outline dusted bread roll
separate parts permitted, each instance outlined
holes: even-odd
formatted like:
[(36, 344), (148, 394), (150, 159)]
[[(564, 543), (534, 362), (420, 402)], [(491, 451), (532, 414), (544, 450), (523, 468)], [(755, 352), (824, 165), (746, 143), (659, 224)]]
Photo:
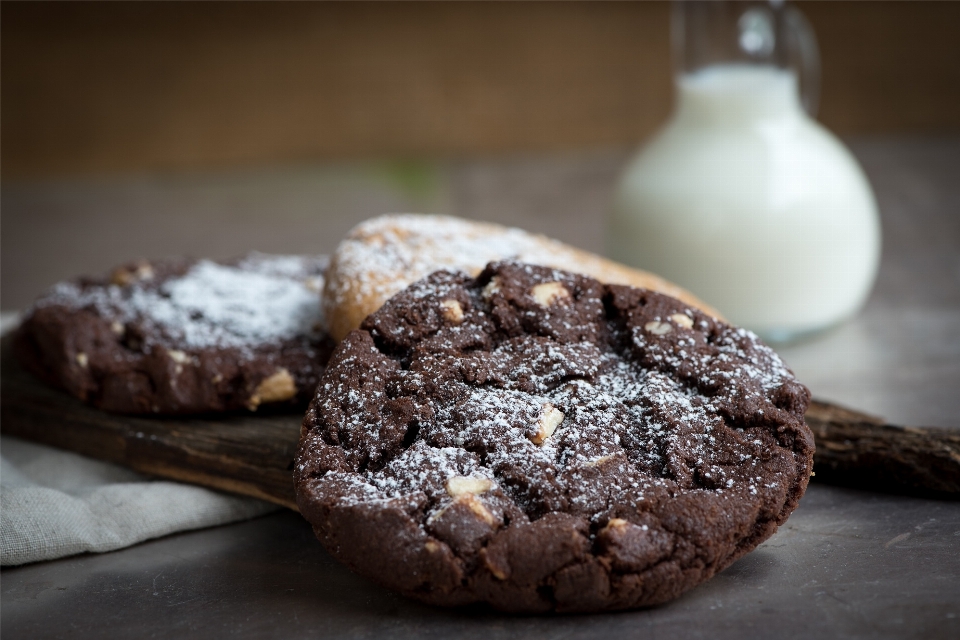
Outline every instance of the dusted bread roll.
[(370, 219), (355, 227), (340, 244), (332, 257), (323, 295), (330, 335), (340, 341), (352, 330), (357, 328), (366, 316), (379, 309), (386, 300), (412, 283), (438, 270), (461, 270), (475, 277), (490, 261), (509, 259), (561, 269), (590, 276), (608, 284), (621, 284), (653, 290), (673, 297), (718, 318), (718, 312), (685, 290), (653, 274), (630, 268), (541, 235), (490, 223), (475, 222), (448, 216), (407, 214), (389, 214)]

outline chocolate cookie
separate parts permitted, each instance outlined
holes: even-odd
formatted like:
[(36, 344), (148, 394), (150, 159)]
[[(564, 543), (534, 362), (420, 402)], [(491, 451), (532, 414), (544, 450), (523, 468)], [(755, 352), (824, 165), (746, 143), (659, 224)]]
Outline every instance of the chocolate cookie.
[(137, 263), (118, 268), (108, 278), (59, 283), (35, 303), (16, 334), (14, 348), (20, 362), (38, 377), (103, 410), (126, 413), (184, 414), (248, 409), (252, 411), (265, 404), (304, 406), (309, 399), (334, 343), (325, 333), (319, 297), (326, 261), (325, 257), (275, 256), (254, 253), (232, 263), (176, 260)]
[(295, 469), (298, 506), (328, 551), (354, 570), (404, 594), (432, 604), (459, 605), (482, 600), (509, 611), (588, 611), (637, 607), (665, 602), (714, 575), (773, 534), (797, 505), (812, 469), (813, 438), (803, 419), (810, 393), (752, 333), (726, 324), (675, 299), (643, 289), (604, 284), (587, 277), (519, 263), (495, 263), (474, 279), (464, 274), (435, 273), (392, 298), (341, 343), (333, 355), (305, 417)]

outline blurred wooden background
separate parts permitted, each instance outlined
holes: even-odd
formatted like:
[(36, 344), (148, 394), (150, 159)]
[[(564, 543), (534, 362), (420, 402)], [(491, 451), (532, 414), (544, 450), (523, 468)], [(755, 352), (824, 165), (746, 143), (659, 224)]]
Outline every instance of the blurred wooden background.
[[(0, 7), (2, 59), (2, 178), (13, 179), (389, 157), (428, 158), (509, 152), (537, 152), (630, 147), (652, 132), (668, 115), (672, 98), (668, 35), (669, 5), (662, 3), (108, 3), (3, 3)], [(839, 134), (953, 131), (960, 129), (960, 2), (819, 2), (799, 3), (819, 35), (824, 69), (820, 119)]]

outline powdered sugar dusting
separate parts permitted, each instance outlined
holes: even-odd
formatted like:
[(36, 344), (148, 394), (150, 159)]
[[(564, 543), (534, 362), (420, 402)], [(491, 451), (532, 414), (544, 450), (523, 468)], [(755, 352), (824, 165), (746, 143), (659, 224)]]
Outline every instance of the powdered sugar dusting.
[[(323, 293), (327, 308), (336, 309), (369, 301), (372, 312), (383, 301), (412, 283), (438, 270), (458, 271), (474, 275), (489, 262), (508, 259), (559, 268), (574, 269), (599, 277), (623, 281), (622, 273), (613, 274), (601, 259), (587, 255), (557, 241), (519, 229), (469, 221), (447, 216), (402, 214), (377, 217), (358, 225), (336, 250), (334, 273)], [(650, 281), (676, 295), (688, 295), (680, 289), (650, 276)]]
[(560, 244), (518, 229), (470, 222), (446, 216), (394, 215), (374, 219), (359, 225), (339, 247), (337, 253), (337, 270), (345, 276), (333, 284), (335, 288), (327, 293), (337, 301), (341, 300), (349, 288), (354, 295), (385, 297), (439, 269), (457, 270), (473, 274), (489, 261), (510, 258), (537, 264), (554, 264), (570, 251)]
[(295, 256), (269, 256), (262, 254), (252, 254), (235, 265), (225, 265), (206, 260), (197, 261), (182, 275), (170, 277), (158, 283), (148, 279), (124, 285), (85, 286), (74, 283), (60, 283), (37, 306), (57, 304), (73, 308), (90, 308), (121, 323), (142, 323), (146, 342), (155, 341), (189, 349), (216, 347), (250, 348), (300, 336), (316, 335), (324, 323), (318, 292), (322, 279), (318, 259)]
[[(777, 355), (748, 331), (727, 326), (666, 298), (653, 301), (667, 310), (662, 316), (639, 306), (623, 316), (610, 316), (601, 300), (586, 295), (586, 285), (564, 273), (526, 265), (509, 265), (506, 269), (523, 283), (456, 285), (457, 279), (437, 273), (390, 301), (373, 319), (371, 333), (383, 344), (347, 342), (339, 361), (332, 362), (319, 391), (318, 415), (345, 448), (364, 482), (383, 498), (394, 498), (422, 491), (436, 510), (451, 502), (439, 487), (452, 475), (480, 474), (493, 480), (497, 489), (479, 498), (490, 505), (507, 498), (532, 519), (553, 510), (580, 514), (595, 522), (605, 522), (615, 507), (640, 509), (651, 496), (698, 490), (723, 496), (785, 491), (776, 482), (761, 484), (763, 464), (788, 464), (791, 454), (779, 444), (778, 425), (802, 426), (802, 419), (779, 408), (773, 399), (798, 385)], [(534, 283), (564, 281), (572, 296), (546, 309), (527, 294)], [(432, 325), (424, 319), (439, 318), (443, 301), (453, 297), (465, 307), (461, 323)], [(546, 415), (552, 416), (551, 431), (542, 431)], [(410, 313), (420, 324), (397, 321)], [(671, 331), (643, 329), (670, 323)], [(563, 338), (567, 336), (597, 336), (594, 340)], [(517, 335), (514, 323), (524, 323), (525, 331)]]
[(319, 301), (314, 293), (297, 281), (271, 274), (223, 266), (207, 261), (201, 261), (182, 277), (161, 285), (158, 295), (148, 291), (138, 290), (131, 299), (135, 308), (145, 310), (154, 321), (175, 334), (179, 333), (188, 347), (228, 346), (272, 342), (299, 335), (308, 334), (319, 318)]

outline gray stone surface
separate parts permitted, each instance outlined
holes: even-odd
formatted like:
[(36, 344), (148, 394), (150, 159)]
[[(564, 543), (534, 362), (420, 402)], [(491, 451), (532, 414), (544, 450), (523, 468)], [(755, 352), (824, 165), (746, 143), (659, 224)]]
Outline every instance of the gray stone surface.
[(414, 603), (365, 581), (332, 560), (314, 539), (308, 525), (296, 514), (285, 512), (241, 524), (175, 536), (100, 556), (86, 556), (2, 571), (2, 636), (9, 638), (44, 637), (238, 637), (467, 638), (486, 640), (526, 638), (918, 638), (957, 638), (960, 629), (960, 503), (946, 503), (813, 486), (786, 525), (773, 538), (710, 581), (665, 606), (643, 611), (596, 615), (540, 617), (505, 616), (487, 611), (445, 611)]

